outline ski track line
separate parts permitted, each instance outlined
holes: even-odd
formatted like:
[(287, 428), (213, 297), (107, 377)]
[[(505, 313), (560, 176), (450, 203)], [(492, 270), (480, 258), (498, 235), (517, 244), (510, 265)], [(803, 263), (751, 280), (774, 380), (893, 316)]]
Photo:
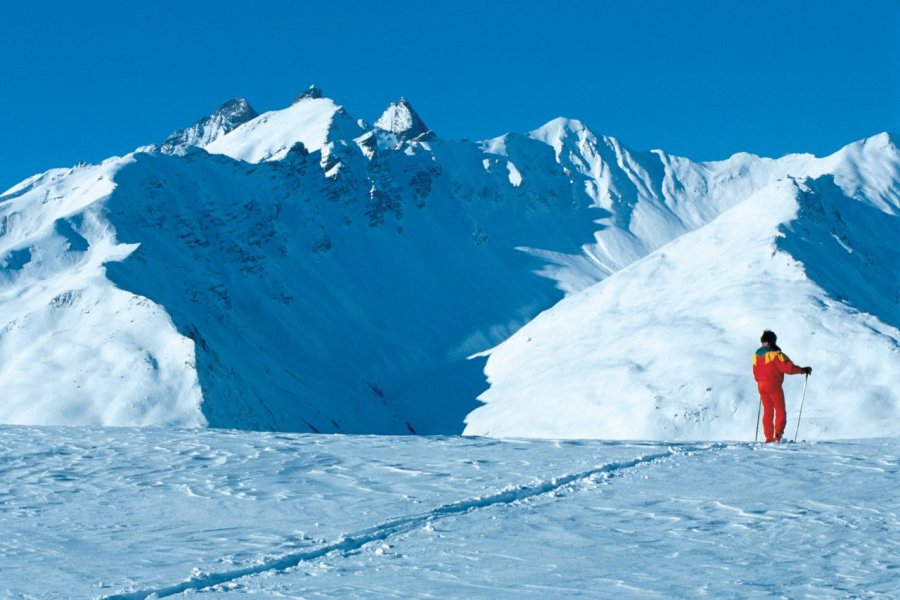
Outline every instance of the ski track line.
[(334, 542), (268, 560), (252, 566), (228, 571), (200, 574), (180, 583), (166, 587), (152, 588), (99, 597), (99, 600), (147, 600), (172, 596), (190, 591), (196, 592), (246, 577), (270, 572), (279, 573), (336, 552), (342, 555), (347, 555), (373, 542), (384, 541), (394, 536), (405, 534), (436, 520), (494, 506), (507, 505), (530, 499), (559, 490), (571, 484), (599, 476), (609, 479), (623, 471), (679, 455), (687, 455), (735, 446), (728, 443), (712, 443), (701, 445), (670, 445), (665, 452), (643, 455), (629, 461), (609, 463), (581, 472), (564, 475), (532, 485), (521, 485), (485, 496), (448, 503), (424, 513), (398, 518), (343, 536)]

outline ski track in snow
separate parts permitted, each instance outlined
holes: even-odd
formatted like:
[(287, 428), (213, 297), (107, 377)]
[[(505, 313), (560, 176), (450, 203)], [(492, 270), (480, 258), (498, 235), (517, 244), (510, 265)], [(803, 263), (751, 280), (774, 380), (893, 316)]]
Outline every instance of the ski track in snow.
[(524, 502), (548, 494), (560, 492), (580, 482), (601, 478), (607, 480), (625, 471), (677, 456), (728, 448), (735, 444), (711, 443), (699, 445), (672, 445), (664, 452), (643, 455), (631, 460), (604, 464), (594, 468), (553, 478), (536, 484), (518, 486), (488, 495), (444, 504), (424, 513), (389, 520), (376, 525), (344, 536), (333, 542), (302, 551), (291, 553), (248, 567), (227, 571), (196, 575), (178, 584), (104, 596), (99, 600), (139, 600), (168, 597), (187, 592), (197, 592), (232, 582), (239, 579), (267, 573), (283, 573), (304, 563), (330, 555), (347, 556), (371, 543), (380, 542), (408, 533), (435, 521), (481, 509)]

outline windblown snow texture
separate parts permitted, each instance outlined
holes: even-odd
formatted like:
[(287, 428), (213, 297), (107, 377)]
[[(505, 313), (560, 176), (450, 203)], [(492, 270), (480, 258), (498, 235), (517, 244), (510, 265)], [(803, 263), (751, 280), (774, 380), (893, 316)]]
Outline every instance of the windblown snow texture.
[(898, 457), (895, 439), (768, 446), (736, 443), (648, 443), (505, 441), (454, 437), (330, 436), (208, 430), (209, 431), (0, 427), (0, 463), (15, 485), (2, 488), (0, 597), (143, 599), (202, 592), (219, 597), (385, 598), (400, 594), (405, 598), (650, 598), (741, 597), (890, 598), (895, 591), (900, 521), (896, 500)]
[(161, 145), (95, 165), (53, 170), (26, 180), (0, 196), (0, 422), (39, 424), (177, 425), (329, 432), (460, 433), (565, 437), (745, 437), (757, 403), (748, 361), (763, 327), (778, 331), (791, 358), (815, 367), (808, 407), (810, 434), (825, 436), (897, 435), (898, 409), (898, 286), (896, 273), (900, 167), (895, 140), (888, 133), (857, 142), (826, 158), (797, 154), (773, 160), (742, 153), (720, 162), (698, 163), (657, 150), (638, 153), (572, 119), (556, 119), (535, 131), (476, 142), (442, 140), (431, 133), (406, 99), (392, 104), (371, 128), (313, 86), (286, 109), (258, 114), (243, 100), (232, 101)]

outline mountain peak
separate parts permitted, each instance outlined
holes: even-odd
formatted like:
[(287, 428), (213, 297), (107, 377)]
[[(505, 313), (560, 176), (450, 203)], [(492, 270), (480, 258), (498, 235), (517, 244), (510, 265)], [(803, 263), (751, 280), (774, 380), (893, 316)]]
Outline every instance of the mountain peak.
[(323, 93), (321, 89), (312, 83), (305, 91), (300, 94), (295, 98), (294, 103), (298, 102), (305, 99), (318, 99), (323, 97)]
[(241, 97), (235, 97), (225, 102), (214, 112), (212, 116), (218, 115), (229, 116), (243, 116), (252, 113), (253, 118), (259, 114), (249, 105), (247, 100)]
[(592, 134), (591, 130), (580, 120), (566, 117), (557, 117), (538, 128), (528, 133), (530, 137), (544, 142), (553, 145), (553, 142), (565, 139), (571, 135), (578, 137), (588, 134)]
[(863, 144), (870, 144), (879, 148), (885, 148), (889, 146), (897, 147), (900, 137), (895, 133), (885, 131), (862, 140)]
[(239, 126), (257, 117), (259, 113), (243, 98), (237, 97), (229, 100), (224, 103), (213, 113), (196, 121), (193, 125), (173, 133), (160, 145), (160, 151), (166, 154), (184, 155), (189, 147), (204, 147)]
[(402, 139), (411, 139), (426, 132), (428, 128), (405, 97), (401, 97), (398, 102), (392, 102), (384, 112), (374, 124), (376, 128), (393, 133)]

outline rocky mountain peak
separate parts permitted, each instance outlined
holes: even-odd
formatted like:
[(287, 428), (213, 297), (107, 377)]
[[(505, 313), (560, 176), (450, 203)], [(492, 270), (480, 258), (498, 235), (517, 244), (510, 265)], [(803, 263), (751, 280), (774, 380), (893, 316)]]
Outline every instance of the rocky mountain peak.
[(225, 102), (213, 113), (200, 119), (190, 126), (172, 133), (160, 146), (160, 151), (166, 154), (184, 155), (190, 147), (204, 147), (243, 124), (259, 116), (256, 110), (243, 98), (234, 98)]
[(308, 89), (303, 92), (296, 97), (294, 103), (298, 102), (305, 99), (318, 99), (323, 97), (323, 93), (321, 89), (315, 85), (311, 84)]
[(393, 133), (402, 139), (411, 139), (428, 131), (428, 127), (405, 97), (401, 97), (397, 102), (392, 102), (384, 112), (374, 124), (376, 128)]

